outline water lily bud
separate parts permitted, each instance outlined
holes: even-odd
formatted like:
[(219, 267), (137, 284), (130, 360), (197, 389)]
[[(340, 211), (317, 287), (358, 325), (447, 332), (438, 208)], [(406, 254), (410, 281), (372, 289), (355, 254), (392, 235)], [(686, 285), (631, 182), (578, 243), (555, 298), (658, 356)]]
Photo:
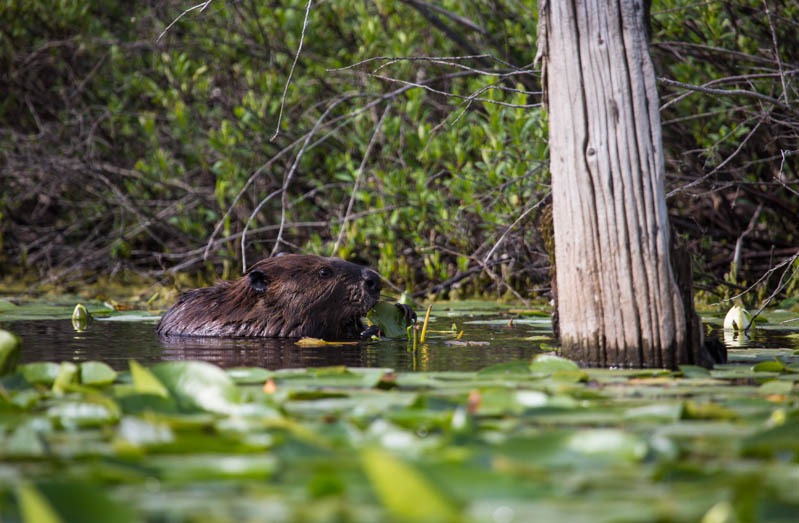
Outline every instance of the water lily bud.
[(751, 321), (751, 316), (747, 310), (740, 306), (736, 305), (730, 309), (725, 317), (724, 324), (724, 330), (731, 330), (744, 331)]

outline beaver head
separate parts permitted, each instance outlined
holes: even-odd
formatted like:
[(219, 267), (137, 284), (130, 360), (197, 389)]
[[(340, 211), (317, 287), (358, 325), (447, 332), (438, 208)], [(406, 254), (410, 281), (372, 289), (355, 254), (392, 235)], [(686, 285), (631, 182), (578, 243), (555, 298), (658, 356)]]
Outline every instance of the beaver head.
[(163, 316), (156, 329), (160, 335), (180, 335), (238, 337), (313, 337), (334, 340), (357, 338), (363, 329), (361, 319), (377, 302), (381, 288), (380, 276), (371, 269), (336, 258), (328, 258), (312, 255), (285, 255), (258, 261), (240, 278), (233, 281), (223, 281), (214, 286), (185, 292)]

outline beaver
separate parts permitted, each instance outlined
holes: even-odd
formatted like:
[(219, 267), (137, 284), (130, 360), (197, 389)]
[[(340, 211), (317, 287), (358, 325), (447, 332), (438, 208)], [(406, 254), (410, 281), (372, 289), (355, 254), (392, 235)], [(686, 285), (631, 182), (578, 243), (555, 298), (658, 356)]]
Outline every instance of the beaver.
[(240, 279), (220, 282), (214, 286), (192, 290), (182, 294), (177, 301), (163, 316), (156, 329), (157, 334), (168, 336), (175, 335), (225, 337), (311, 337), (332, 340), (358, 339), (365, 329), (361, 319), (378, 301), (382, 285), (379, 275), (373, 270), (341, 259), (309, 255), (288, 254), (256, 262)]

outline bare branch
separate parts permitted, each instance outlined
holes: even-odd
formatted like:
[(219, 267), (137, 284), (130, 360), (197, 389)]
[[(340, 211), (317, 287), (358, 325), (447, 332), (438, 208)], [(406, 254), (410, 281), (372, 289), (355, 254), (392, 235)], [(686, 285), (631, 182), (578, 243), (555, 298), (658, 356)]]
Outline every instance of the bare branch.
[(547, 192), (540, 200), (522, 212), (522, 214), (509, 226), (506, 229), (495, 244), (483, 258), (483, 264), (487, 263), (496, 250), (501, 244), (509, 233), (532, 211), (540, 206), (543, 202), (547, 201), (546, 198), (551, 192)]
[(777, 286), (769, 297), (764, 301), (762, 305), (755, 314), (753, 314), (744, 332), (748, 333), (755, 320), (785, 286), (792, 281), (799, 271), (799, 263), (790, 276), (786, 281), (785, 277), (794, 261), (799, 257), (799, 251), (791, 257), (786, 260), (780, 265), (769, 270), (764, 277), (783, 265), (787, 265), (780, 278), (780, 280)]
[(213, 0), (207, 0), (204, 2), (196, 5), (189, 8), (184, 11), (167, 26), (157, 38), (155, 42), (159, 42), (162, 38), (171, 28), (174, 25), (184, 16), (190, 12), (195, 10), (200, 9), (200, 12), (203, 12)]
[(761, 202), (753, 214), (747, 227), (739, 236), (736, 242), (732, 263), (731, 272), (731, 279), (733, 283), (737, 283), (738, 272), (740, 267), (743, 242), (746, 236), (754, 230), (763, 208), (763, 203)]
[[(480, 101), (506, 107), (517, 108), (528, 108), (539, 107), (541, 103), (531, 104), (515, 104), (482, 98), (475, 98), (472, 96), (466, 96), (439, 90), (431, 87), (425, 83), (420, 83), (412, 82), (371, 73), (359, 73), (363, 75), (379, 79), (412, 87), (421, 88), (427, 91), (435, 93), (447, 97), (473, 101)], [(526, 72), (522, 73), (508, 73), (511, 74), (529, 74)], [(496, 86), (491, 86), (491, 88), (499, 88)]]
[(357, 191), (365, 166), (370, 154), (373, 145), (377, 136), (381, 130), (383, 122), (391, 106), (390, 101), (386, 106), (377, 124), (368, 144), (357, 173), (356, 179), (354, 183), (349, 201), (339, 232), (338, 236), (332, 250), (332, 256), (336, 255), (349, 219), (352, 209)]
[(763, 0), (763, 3), (766, 13), (771, 33), (773, 48), (774, 46), (774, 54), (778, 67), (783, 92), (782, 95), (786, 104), (790, 104), (788, 97), (788, 92), (785, 80), (782, 61), (780, 56), (776, 33), (773, 23), (771, 13), (769, 9), (767, 0)]
[(290, 169), (285, 178), (282, 189), (281, 202), (281, 217), (280, 226), (271, 255), (275, 255), (282, 239), (286, 215), (286, 210), (288, 205), (287, 190), (289, 186), (300, 160), (303, 155), (310, 140), (319, 128), (321, 123), (324, 119), (334, 108), (346, 99), (342, 98), (332, 103), (317, 120), (312, 130), (308, 134)]
[(701, 183), (708, 178), (720, 170), (725, 166), (742, 150), (744, 146), (754, 134), (760, 126), (764, 119), (761, 119), (746, 136), (737, 147), (735, 151), (716, 167), (706, 174), (683, 186), (677, 188), (669, 192), (665, 197), (668, 199), (675, 195)]
[(788, 112), (795, 113), (797, 112), (789, 106), (774, 98), (755, 91), (750, 91), (739, 89), (713, 89), (684, 83), (661, 77), (657, 80), (662, 84), (678, 87), (685, 89), (711, 94), (729, 96), (745, 96), (759, 99), (775, 105)]
[(394, 63), (407, 61), (409, 62), (420, 61), (465, 68), (471, 70), (476, 71), (482, 74), (497, 76), (501, 76), (507, 73), (500, 73), (482, 70), (468, 68), (458, 63), (459, 61), (472, 60), (490, 59), (517, 72), (524, 71), (528, 71), (532, 69), (532, 64), (520, 68), (510, 63), (500, 59), (490, 54), (482, 54), (478, 55), (457, 56), (445, 57), (400, 57), (380, 56), (372, 57), (357, 62), (350, 65), (338, 68), (326, 69), (329, 72), (338, 72), (353, 69), (359, 66), (376, 61), (383, 61), (388, 63), (381, 64), (374, 72)]
[(274, 135), (270, 139), (270, 141), (274, 141), (279, 134), (280, 126), (281, 125), (287, 91), (293, 75), (300, 53), (302, 49), (312, 2), (312, 0), (308, 0), (298, 48), (293, 61), (283, 92), (279, 114)]

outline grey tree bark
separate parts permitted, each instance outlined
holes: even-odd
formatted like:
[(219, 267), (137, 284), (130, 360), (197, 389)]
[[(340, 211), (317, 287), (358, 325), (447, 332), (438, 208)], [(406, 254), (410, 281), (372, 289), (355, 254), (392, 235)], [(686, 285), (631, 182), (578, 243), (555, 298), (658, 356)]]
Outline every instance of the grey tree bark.
[(669, 226), (664, 193), (664, 163), (655, 73), (648, 49), (648, 10), (642, 0), (555, 0), (539, 4), (539, 57), (542, 61), (549, 120), (557, 299), (562, 351), (565, 356), (592, 366), (675, 367), (679, 364), (712, 364), (702, 346), (700, 325), (693, 309), (689, 268), (686, 302), (680, 294), (685, 282), (678, 285), (671, 268)]

